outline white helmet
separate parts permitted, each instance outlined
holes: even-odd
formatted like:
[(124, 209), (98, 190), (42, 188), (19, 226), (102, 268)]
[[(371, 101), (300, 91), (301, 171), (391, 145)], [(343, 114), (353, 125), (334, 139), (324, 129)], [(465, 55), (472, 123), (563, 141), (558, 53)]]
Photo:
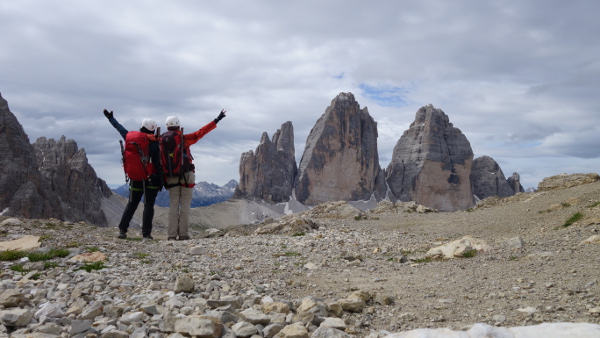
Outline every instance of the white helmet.
[(170, 116), (166, 118), (166, 126), (169, 127), (180, 127), (180, 123), (179, 119), (175, 116)]
[(143, 119), (141, 124), (141, 128), (145, 128), (150, 131), (154, 131), (156, 129), (157, 125), (157, 124), (154, 120), (149, 118), (144, 118), (146, 119)]

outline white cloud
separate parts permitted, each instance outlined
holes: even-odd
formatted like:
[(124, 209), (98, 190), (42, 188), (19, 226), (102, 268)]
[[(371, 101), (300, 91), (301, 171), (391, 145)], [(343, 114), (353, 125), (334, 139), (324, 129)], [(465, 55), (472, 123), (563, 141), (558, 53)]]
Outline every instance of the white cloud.
[(198, 179), (221, 184), (238, 177), (238, 160), (242, 152), (255, 149), (264, 130), (271, 136), (286, 120), (294, 123), (297, 158), (301, 157), (305, 140), (312, 126), (339, 92), (352, 92), (378, 123), (381, 165), (387, 167), (394, 145), (412, 121), (418, 108), (430, 103), (446, 112), (451, 122), (468, 136), (476, 156), (489, 155), (499, 162), (506, 175), (518, 170), (525, 185), (534, 187), (546, 175), (575, 171), (595, 171), (600, 161), (595, 151), (600, 120), (597, 94), (600, 87), (600, 48), (595, 39), (600, 27), (595, 17), (600, 5), (589, 1), (507, 1), (500, 3), (467, 1), (430, 1), (424, 2), (384, 0), (370, 3), (354, 0), (285, 2), (251, 1), (198, 2), (194, 1), (60, 1), (25, 0), (0, 3), (0, 29), (4, 32), (0, 52), (0, 90), (33, 142), (39, 136), (72, 138), (85, 149), (98, 174), (113, 186), (122, 182), (117, 133), (103, 117), (102, 109), (114, 110), (116, 118), (128, 129), (136, 129), (143, 117), (152, 117), (162, 124), (167, 115), (178, 115), (189, 132), (211, 121), (223, 107), (229, 111), (227, 118), (192, 150), (203, 164)]

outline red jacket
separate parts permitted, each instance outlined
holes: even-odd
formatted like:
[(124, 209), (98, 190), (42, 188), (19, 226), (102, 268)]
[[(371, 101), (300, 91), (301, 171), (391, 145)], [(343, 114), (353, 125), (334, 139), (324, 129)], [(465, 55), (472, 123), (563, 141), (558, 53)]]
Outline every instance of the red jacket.
[(196, 143), (207, 134), (218, 126), (216, 122), (212, 121), (206, 125), (195, 132), (184, 135), (184, 139), (185, 143), (184, 143), (186, 151), (190, 156), (190, 163), (192, 163), (192, 158), (191, 153), (189, 149), (190, 146)]

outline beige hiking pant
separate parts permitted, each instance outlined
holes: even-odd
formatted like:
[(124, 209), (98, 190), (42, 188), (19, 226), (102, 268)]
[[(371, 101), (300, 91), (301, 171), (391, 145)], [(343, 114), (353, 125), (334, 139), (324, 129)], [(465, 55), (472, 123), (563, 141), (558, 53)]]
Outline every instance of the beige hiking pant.
[[(170, 204), (169, 213), (168, 237), (189, 237), (189, 216), (193, 192), (193, 188), (189, 188), (179, 185), (169, 189)], [(188, 183), (194, 184), (195, 180), (195, 172), (187, 172), (184, 175)], [(181, 180), (176, 177), (172, 178), (167, 178), (166, 184), (175, 184)], [(180, 184), (185, 184), (186, 181), (182, 178)]]

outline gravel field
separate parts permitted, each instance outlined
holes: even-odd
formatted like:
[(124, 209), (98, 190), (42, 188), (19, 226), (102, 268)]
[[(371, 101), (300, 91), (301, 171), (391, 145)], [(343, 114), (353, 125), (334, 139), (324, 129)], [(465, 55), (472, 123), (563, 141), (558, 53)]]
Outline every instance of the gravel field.
[[(310, 319), (289, 316), (282, 324), (301, 322), (312, 335), (324, 318), (340, 317), (345, 325), (337, 330), (355, 337), (383, 337), (388, 333), (420, 328), (447, 328), (464, 331), (477, 322), (506, 327), (532, 325), (545, 322), (575, 322), (600, 323), (600, 242), (595, 235), (600, 235), (600, 183), (592, 183), (559, 190), (519, 194), (509, 198), (484, 200), (478, 207), (465, 211), (449, 213), (420, 213), (405, 209), (404, 204), (343, 218), (332, 218), (328, 215), (296, 214), (274, 222), (293, 224), (309, 224), (314, 229), (289, 227), (268, 233), (256, 234), (264, 225), (248, 225), (225, 229), (217, 237), (203, 238), (207, 233), (196, 231), (190, 241), (167, 241), (164, 228), (159, 227), (153, 232), (154, 240), (141, 242), (138, 230), (129, 231), (129, 240), (117, 240), (117, 230), (49, 220), (21, 220), (22, 224), (5, 224), (0, 227), (5, 241), (25, 235), (41, 236), (42, 248), (68, 248), (72, 252), (54, 268), (36, 268), (37, 280), (9, 269), (18, 262), (3, 261), (1, 292), (14, 288), (21, 290), (44, 289), (28, 299), (21, 307), (36, 310), (46, 301), (64, 302), (64, 313), (76, 302), (60, 283), (68, 283), (68, 290), (83, 288), (82, 283), (103, 285), (86, 289), (87, 307), (95, 301), (107, 303), (119, 299), (124, 303), (122, 313), (135, 309), (134, 296), (158, 299), (153, 294), (164, 294), (156, 303), (164, 318), (147, 318), (135, 324), (115, 318), (115, 329), (130, 334), (142, 330), (148, 336), (165, 337), (178, 331), (158, 323), (169, 316), (203, 314), (214, 309), (209, 301), (241, 296), (245, 306), (232, 312), (270, 302), (281, 302), (289, 305), (291, 313), (299, 314), (303, 298), (309, 297), (328, 306)], [(490, 249), (471, 253), (470, 257), (443, 259), (426, 257), (430, 249), (464, 237), (471, 236), (487, 243)], [(105, 269), (84, 273), (74, 268), (82, 264), (73, 260), (73, 256), (87, 251), (98, 251), (106, 256)], [(185, 276), (191, 278), (194, 288), (177, 294), (179, 280)], [(364, 305), (350, 306), (343, 303), (354, 295), (363, 295)], [(182, 297), (182, 306), (167, 306), (166, 298)], [(7, 326), (6, 331), (34, 332), (32, 327), (13, 328)], [(579, 213), (581, 218), (566, 228), (565, 222)], [(106, 309), (95, 321), (111, 317)], [(230, 322), (224, 330), (236, 338)], [(338, 313), (331, 304), (340, 305), (344, 310)], [(259, 329), (256, 337), (269, 336)], [(63, 332), (68, 330), (68, 322), (62, 322)], [(71, 313), (70, 320), (79, 319)]]

